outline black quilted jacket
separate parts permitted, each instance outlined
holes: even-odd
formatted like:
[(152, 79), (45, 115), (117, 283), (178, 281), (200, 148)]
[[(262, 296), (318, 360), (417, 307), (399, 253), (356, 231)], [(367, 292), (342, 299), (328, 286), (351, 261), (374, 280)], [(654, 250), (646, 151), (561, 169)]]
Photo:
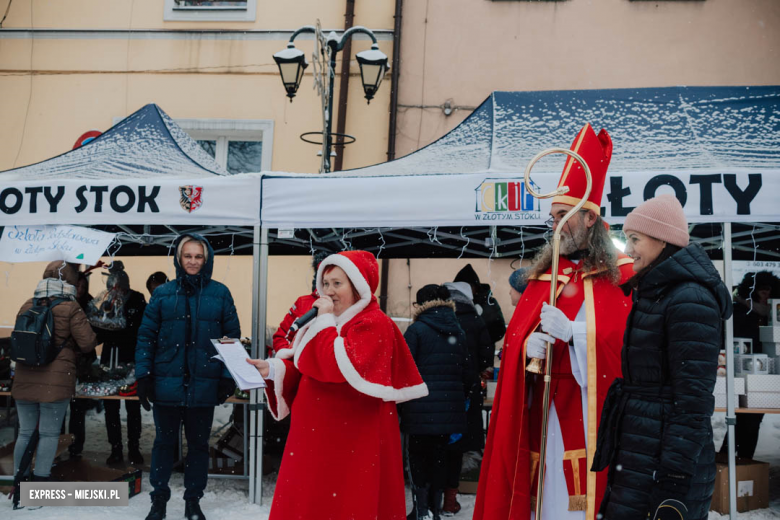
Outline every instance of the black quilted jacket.
[(666, 499), (679, 500), (688, 510), (686, 520), (706, 519), (714, 488), (715, 472), (713, 437), (711, 422), (714, 406), (713, 392), (716, 376), (718, 354), (723, 345), (722, 324), (733, 313), (730, 295), (704, 250), (693, 243), (662, 262), (642, 278), (633, 294), (633, 308), (628, 319), (622, 354), (623, 379), (615, 382), (605, 403), (600, 430), (595, 466), (601, 461), (610, 464), (608, 486), (601, 509), (604, 519), (615, 520), (645, 519), (653, 516), (659, 504)]
[(417, 435), (447, 435), (466, 432), (466, 414), (465, 401), (469, 382), (468, 359), (465, 335), (458, 322), (454, 310), (455, 305), (452, 301), (433, 300), (418, 308), (421, 312), (415, 318), (415, 322), (407, 329), (404, 336), (422, 378), (428, 388), (428, 395), (399, 405), (401, 413), (401, 430), (406, 433)]

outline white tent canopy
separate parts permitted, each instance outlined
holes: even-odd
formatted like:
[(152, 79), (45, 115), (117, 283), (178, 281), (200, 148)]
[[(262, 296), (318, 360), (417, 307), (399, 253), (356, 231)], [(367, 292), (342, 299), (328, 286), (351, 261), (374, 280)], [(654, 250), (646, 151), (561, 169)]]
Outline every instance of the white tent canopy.
[[(731, 259), (732, 245), (731, 222), (779, 222), (780, 212), (775, 202), (780, 184), (780, 87), (739, 87), (679, 88), (584, 91), (494, 93), (466, 121), (436, 142), (401, 159), (362, 169), (319, 176), (272, 174), (262, 176), (262, 244), (267, 244), (268, 228), (371, 228), (417, 226), (537, 226), (545, 220), (549, 207), (525, 196), (522, 176), (527, 162), (544, 148), (567, 147), (585, 121), (610, 132), (615, 147), (605, 186), (602, 213), (611, 224), (620, 223), (634, 206), (667, 190), (680, 199), (690, 223), (722, 222), (725, 284), (731, 286)], [(730, 514), (736, 516), (736, 477), (734, 443), (735, 410), (733, 349), (727, 347), (727, 417), (729, 444)], [(530, 179), (545, 194), (556, 187), (563, 162), (540, 164)], [(261, 247), (261, 301), (264, 297), (268, 247)], [(730, 346), (734, 335), (730, 319), (726, 328), (725, 344)], [(761, 230), (776, 235), (776, 226), (766, 226)]]
[[(59, 224), (79, 224), (88, 226), (117, 225), (127, 233), (125, 239), (139, 242), (145, 246), (153, 243), (170, 245), (171, 237), (154, 237), (146, 231), (155, 226), (164, 226), (167, 234), (181, 232), (172, 226), (182, 226), (188, 231), (223, 231), (250, 238), (255, 263), (253, 283), (252, 357), (258, 357), (260, 352), (258, 341), (264, 341), (264, 311), (261, 325), (259, 321), (259, 211), (260, 176), (231, 176), (157, 106), (152, 104), (142, 108), (84, 146), (36, 164), (0, 172), (0, 223), (4, 233), (12, 233), (14, 227)], [(249, 450), (250, 501), (262, 502), (262, 414), (258, 413), (263, 398), (255, 391), (250, 397)], [(127, 225), (143, 225), (143, 236), (139, 237)]]
[[(530, 159), (544, 148), (568, 146), (585, 121), (609, 131), (615, 146), (604, 191), (603, 214), (611, 224), (621, 223), (629, 211), (644, 200), (664, 192), (675, 193), (682, 202), (690, 223), (780, 221), (774, 199), (780, 188), (780, 87), (743, 87), (675, 88), (539, 92), (495, 92), (458, 127), (431, 145), (397, 160), (361, 169), (322, 175), (265, 174), (262, 185), (262, 221), (264, 228), (519, 225), (541, 225), (550, 209), (527, 198), (522, 187), (524, 169)], [(540, 192), (550, 192), (556, 187), (564, 158), (542, 159), (535, 168), (531, 177)]]
[(132, 114), (86, 145), (36, 164), (0, 172), (0, 226), (13, 224), (38, 225), (63, 223), (88, 225), (105, 224), (231, 225), (256, 225), (259, 221), (259, 204), (255, 193), (259, 193), (259, 179), (249, 176), (232, 177), (170, 118), (156, 105), (150, 104)]

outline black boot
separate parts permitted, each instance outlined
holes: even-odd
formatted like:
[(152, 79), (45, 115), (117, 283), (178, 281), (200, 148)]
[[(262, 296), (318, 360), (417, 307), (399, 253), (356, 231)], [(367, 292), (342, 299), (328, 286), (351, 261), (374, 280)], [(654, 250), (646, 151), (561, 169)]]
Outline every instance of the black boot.
[(157, 496), (152, 498), (152, 507), (145, 520), (163, 520), (166, 516), (167, 499)]
[(106, 460), (106, 465), (112, 465), (124, 462), (123, 453), (122, 445), (117, 447), (113, 447), (110, 456)]
[(138, 447), (128, 447), (128, 460), (131, 464), (136, 465), (144, 465), (144, 459)]
[(431, 491), (431, 496), (429, 504), (430, 511), (431, 511), (433, 516), (433, 520), (441, 520), (441, 514), (443, 499), (443, 489), (435, 489)]
[(185, 520), (206, 520), (205, 516), (202, 511), (199, 505), (199, 499), (187, 499), (185, 502)]
[(420, 487), (412, 485), (413, 508), (412, 511), (406, 520), (429, 520), (430, 518), (429, 514), (428, 495), (429, 490), (428, 487)]
[(22, 477), (19, 485), (13, 488), (12, 493), (13, 494), (12, 498), (13, 510), (21, 509), (25, 507), (20, 505), (21, 489), (21, 482), (26, 481), (32, 481), (32, 476), (30, 475)]
[[(31, 482), (51, 482), (51, 478), (50, 476), (44, 477), (33, 474), (31, 477)], [(40, 509), (44, 506), (27, 506), (26, 509), (31, 511)]]

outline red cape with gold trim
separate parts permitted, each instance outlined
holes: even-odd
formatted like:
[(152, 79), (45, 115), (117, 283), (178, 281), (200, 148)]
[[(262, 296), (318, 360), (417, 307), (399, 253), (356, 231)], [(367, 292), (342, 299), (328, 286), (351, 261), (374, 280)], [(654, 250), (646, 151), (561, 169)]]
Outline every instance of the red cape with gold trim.
[[(549, 301), (550, 285), (550, 270), (536, 280), (531, 280), (517, 307), (507, 330), (498, 382), (482, 464), (473, 520), (525, 520), (531, 517), (531, 467), (528, 395), (525, 348), (527, 336), (538, 326), (542, 302)], [(606, 277), (584, 274), (584, 281), (588, 348), (587, 359), (588, 403), (587, 465), (589, 469), (596, 449), (596, 440), (602, 405), (612, 381), (621, 375), (621, 354), (624, 330), (631, 305), (630, 299)], [(595, 520), (606, 486), (607, 470), (598, 473), (588, 472), (586, 519)], [(570, 278), (562, 272), (571, 273), (572, 263), (562, 257), (559, 263), (558, 286), (559, 294)], [(620, 253), (618, 260), (622, 284), (633, 275), (631, 259)]]

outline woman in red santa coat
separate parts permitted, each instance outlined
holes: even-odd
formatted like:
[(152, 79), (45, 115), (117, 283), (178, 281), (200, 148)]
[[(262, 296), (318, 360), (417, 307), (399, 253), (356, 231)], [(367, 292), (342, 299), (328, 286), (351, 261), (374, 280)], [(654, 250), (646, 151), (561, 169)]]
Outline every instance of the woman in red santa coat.
[(291, 427), (280, 469), (269, 520), (318, 519), (355, 519), (404, 520), (406, 515), (401, 446), (396, 404), (427, 395), (427, 390), (401, 333), (391, 319), (381, 311), (373, 293), (378, 287), (378, 265), (373, 255), (364, 251), (347, 251), (327, 257), (318, 267), (317, 291), (321, 296), (313, 305), (320, 310), (317, 318), (299, 330), (291, 349), (284, 349), (270, 360), (249, 360), (267, 380), (266, 394), (270, 411), (277, 421), (291, 413)]

